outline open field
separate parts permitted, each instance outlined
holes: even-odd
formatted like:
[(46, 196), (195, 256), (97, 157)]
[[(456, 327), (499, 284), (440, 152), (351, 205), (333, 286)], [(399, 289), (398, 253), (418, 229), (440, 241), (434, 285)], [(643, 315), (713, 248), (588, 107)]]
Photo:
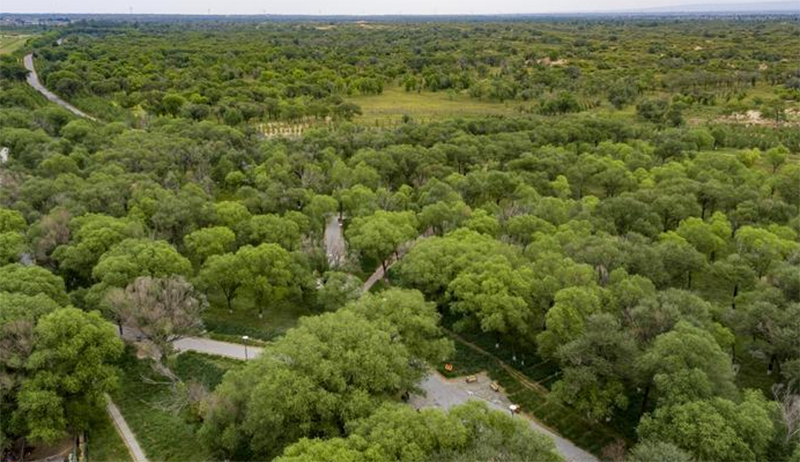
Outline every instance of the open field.
[(518, 110), (524, 103), (510, 101), (502, 103), (479, 100), (466, 95), (447, 91), (435, 92), (426, 91), (419, 93), (415, 91), (408, 92), (399, 87), (392, 86), (384, 88), (382, 94), (352, 97), (350, 101), (360, 106), (363, 114), (355, 119), (360, 123), (379, 125), (399, 123), (405, 114), (417, 122), (426, 122), (448, 117), (461, 117), (495, 115), (508, 115), (519, 114)]
[(34, 37), (34, 35), (16, 34), (2, 34), (0, 37), (0, 54), (8, 54), (12, 53), (23, 46), (29, 38)]

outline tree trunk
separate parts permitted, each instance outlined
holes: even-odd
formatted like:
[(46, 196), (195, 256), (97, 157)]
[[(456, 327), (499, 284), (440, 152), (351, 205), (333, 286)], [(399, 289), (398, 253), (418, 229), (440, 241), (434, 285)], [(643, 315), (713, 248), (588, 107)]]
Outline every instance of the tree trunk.
[(693, 272), (689, 271), (687, 273), (687, 290), (691, 290), (692, 284), (692, 273)]
[(732, 310), (735, 310), (736, 308), (736, 298), (738, 294), (739, 286), (739, 285), (737, 282), (734, 287), (733, 295), (732, 300), (732, 305), (731, 303)]

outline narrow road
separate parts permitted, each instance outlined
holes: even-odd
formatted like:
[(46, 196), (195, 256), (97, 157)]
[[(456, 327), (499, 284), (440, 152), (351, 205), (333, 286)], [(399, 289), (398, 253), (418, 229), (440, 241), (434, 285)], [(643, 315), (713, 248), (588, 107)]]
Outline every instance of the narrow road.
[(258, 356), (263, 352), (263, 348), (254, 346), (213, 340), (204, 338), (194, 337), (188, 337), (180, 339), (173, 343), (174, 346), (177, 351), (193, 351), (206, 354), (222, 356), (242, 360), (248, 360), (253, 359)]
[[(501, 393), (486, 391), (489, 379), (484, 375), (479, 376), (479, 381), (473, 384), (466, 384), (463, 378), (448, 380), (435, 371), (429, 374), (420, 384), (420, 388), (425, 392), (425, 396), (416, 395), (411, 397), (410, 404), (417, 408), (426, 407), (435, 407), (447, 409), (473, 399), (485, 401), (490, 407), (503, 412), (509, 412), (508, 406), (512, 403)], [(547, 435), (553, 439), (557, 449), (568, 462), (598, 462), (597, 458), (544, 426), (533, 418), (523, 413), (520, 417), (526, 419), (534, 430)]]
[(107, 411), (115, 425), (118, 433), (122, 438), (126, 445), (134, 461), (135, 462), (149, 462), (143, 450), (137, 441), (135, 436), (117, 407), (108, 395), (106, 395), (106, 407)]
[(40, 82), (34, 66), (33, 55), (29, 54), (24, 57), (24, 65), (27, 70), (30, 71), (27, 77), (27, 83), (43, 95), (50, 101), (59, 105), (76, 115), (93, 121), (97, 121), (97, 119), (83, 112), (65, 101), (55, 94), (50, 91)]
[[(214, 340), (200, 337), (187, 337), (177, 340), (172, 344), (177, 352), (192, 351), (206, 354), (222, 356), (242, 360), (250, 360), (255, 358), (263, 352), (263, 348), (255, 346), (241, 344)], [(123, 333), (122, 338), (129, 341), (139, 341), (142, 337), (139, 331), (130, 327), (123, 327)]]
[(329, 266), (332, 268), (340, 266), (345, 261), (346, 253), (346, 243), (343, 232), (343, 228), (339, 222), (338, 215), (335, 214), (328, 218), (324, 234), (324, 242), (325, 250), (328, 260)]

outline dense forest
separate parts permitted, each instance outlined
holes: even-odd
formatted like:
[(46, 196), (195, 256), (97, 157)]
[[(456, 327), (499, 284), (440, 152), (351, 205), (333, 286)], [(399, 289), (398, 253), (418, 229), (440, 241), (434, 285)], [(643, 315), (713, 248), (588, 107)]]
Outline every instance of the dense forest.
[[(522, 420), (473, 401), (447, 410), (413, 408), (403, 403), (433, 368), (449, 376), (485, 369), (533, 416), (603, 461), (800, 461), (800, 60), (800, 17), (713, 19), (612, 18), (449, 22), (147, 22), (83, 21), (41, 32), (17, 52), (0, 56), (0, 442), (7, 453), (88, 432), (90, 443), (109, 393), (121, 406), (151, 460), (411, 461), (474, 460), (564, 460), (552, 441)], [(258, 359), (221, 365), (205, 357), (201, 379), (189, 377), (186, 353), (176, 354), (175, 339), (200, 336), (264, 348)], [(26, 84), (22, 56), (32, 52), (41, 83), (97, 120), (82, 119), (47, 100)], [(401, 111), (372, 119), (371, 107), (402, 97), (429, 103), (412, 116)], [(340, 221), (348, 252), (339, 262), (326, 246), (329, 224)], [(152, 349), (148, 358), (118, 339), (123, 327), (134, 328)], [(161, 382), (160, 406), (141, 407), (143, 391)], [(440, 117), (434, 104), (464, 105), (467, 116)], [(185, 452), (164, 448), (160, 438), (196, 439)], [(387, 276), (364, 293), (363, 282), (378, 268)]]

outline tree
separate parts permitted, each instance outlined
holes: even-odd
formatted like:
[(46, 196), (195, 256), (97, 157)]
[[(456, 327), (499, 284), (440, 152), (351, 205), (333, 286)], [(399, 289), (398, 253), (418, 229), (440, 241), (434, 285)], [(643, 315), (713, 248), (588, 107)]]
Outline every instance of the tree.
[[(434, 303), (426, 302), (421, 292), (414, 290), (392, 288), (376, 294), (367, 293), (357, 300), (347, 305), (345, 309), (354, 312), (375, 323), (384, 330), (390, 333), (393, 339), (403, 342), (414, 358), (424, 360), (430, 364), (440, 363), (449, 357), (453, 352), (452, 342), (444, 338), (441, 330), (438, 325), (440, 316)], [(417, 361), (414, 366), (424, 367), (422, 362)]]
[(694, 401), (683, 404), (660, 408), (651, 416), (644, 416), (638, 429), (641, 438), (669, 442), (691, 453), (699, 461), (724, 460), (734, 460), (749, 461), (763, 460), (775, 430), (771, 415), (775, 410), (775, 403), (768, 402), (759, 391), (747, 391), (743, 401), (738, 404), (723, 398), (716, 398), (706, 401)]
[(424, 206), (419, 215), (420, 226), (425, 229), (432, 228), (437, 235), (443, 235), (447, 232), (460, 226), (469, 216), (470, 210), (468, 206), (461, 201), (453, 202), (439, 202)]
[(169, 243), (160, 240), (138, 239), (127, 239), (114, 246), (102, 255), (92, 271), (92, 276), (107, 286), (124, 287), (139, 276), (166, 277), (174, 275), (186, 275), (191, 274), (191, 263), (177, 252)]
[(254, 245), (258, 245), (264, 243), (272, 243), (279, 244), (287, 250), (294, 250), (299, 247), (300, 237), (300, 227), (293, 221), (274, 214), (268, 214), (266, 215), (256, 215), (251, 218), (247, 226), (248, 242)]
[(569, 287), (556, 292), (554, 303), (546, 315), (545, 325), (546, 329), (537, 336), (538, 349), (543, 356), (550, 358), (555, 357), (558, 346), (570, 342), (583, 334), (586, 320), (590, 315), (600, 312), (601, 304), (597, 289), (590, 287)]
[(769, 163), (772, 167), (772, 173), (775, 174), (780, 167), (785, 163), (788, 156), (790, 152), (785, 146), (781, 145), (771, 148), (766, 151), (765, 155)]
[(416, 227), (417, 221), (413, 212), (391, 212), (379, 211), (368, 217), (356, 217), (352, 222), (346, 233), (352, 249), (359, 253), (363, 256), (380, 262), (385, 270), (387, 266), (386, 259), (402, 244), (414, 238), (417, 234)]
[(484, 332), (493, 332), (513, 338), (518, 342), (532, 339), (542, 324), (543, 313), (533, 309), (534, 287), (533, 288), (534, 272), (530, 267), (516, 266), (505, 257), (498, 255), (469, 266), (459, 273), (448, 285), (448, 294), (451, 301), (450, 308), (453, 312), (462, 314), (477, 322)]
[(192, 285), (179, 276), (167, 278), (139, 277), (126, 287), (124, 297), (114, 296), (112, 291), (110, 295), (115, 299), (113, 309), (124, 325), (135, 329), (158, 348), (160, 354), (159, 359), (163, 363), (164, 358), (172, 351), (172, 343), (185, 336), (199, 333), (202, 328), (200, 313), (205, 307), (205, 300), (197, 296)]
[(22, 254), (26, 249), (25, 237), (21, 233), (15, 232), (7, 232), (5, 233), (0, 233), (0, 265), (4, 265), (17, 262), (19, 261)]
[(87, 313), (75, 308), (70, 307), (57, 310), (41, 318), (36, 327), (34, 349), (26, 364), (26, 368), (30, 371), (30, 378), (23, 383), (18, 399), (18, 410), (12, 417), (13, 421), (25, 429), (23, 433), (32, 440), (53, 443), (65, 436), (68, 429), (77, 432), (88, 430), (89, 422), (105, 408), (105, 394), (117, 385), (117, 371), (112, 364), (123, 352), (122, 342), (117, 338), (113, 325), (102, 319), (98, 312)]
[(12, 232), (24, 232), (27, 228), (27, 223), (22, 214), (18, 211), (4, 208), (0, 208), (0, 234)]
[(64, 307), (68, 302), (68, 298), (65, 287), (64, 282), (60, 277), (41, 267), (35, 266), (27, 266), (17, 263), (0, 267), (0, 292), (4, 292), (19, 293), (31, 296), (44, 294)]
[(205, 261), (198, 275), (198, 285), (206, 291), (217, 290), (224, 296), (229, 313), (233, 312), (233, 302), (242, 283), (243, 272), (241, 264), (242, 260), (232, 253), (220, 255), (213, 255)]
[(285, 446), (305, 436), (333, 437), (341, 435), (346, 422), (367, 416), (389, 396), (397, 396), (410, 388), (423, 374), (423, 370), (411, 367), (411, 356), (403, 342), (393, 341), (390, 334), (351, 310), (339, 311), (301, 319), (297, 328), (291, 330), (245, 367), (228, 373), (214, 394), (213, 399), (205, 414), (200, 436), (215, 452), (250, 459), (265, 459), (280, 453)]
[(291, 253), (277, 244), (262, 244), (257, 247), (247, 246), (240, 248), (235, 255), (241, 269), (239, 273), (242, 284), (242, 288), (250, 294), (261, 318), (266, 305), (275, 301), (284, 299), (292, 295), (299, 295), (311, 285), (310, 274), (304, 263), (297, 254)]
[(627, 461), (630, 462), (693, 462), (692, 455), (671, 443), (660, 441), (645, 440), (639, 443), (632, 449)]
[(409, 407), (396, 404), (385, 404), (369, 417), (363, 420), (354, 422), (347, 438), (317, 439), (304, 439), (286, 448), (282, 456), (276, 460), (283, 462), (300, 462), (320, 460), (380, 460), (384, 461), (429, 460), (451, 461), (468, 459), (477, 460), (562, 461), (551, 441), (545, 436), (532, 430), (525, 422), (489, 408), (484, 402), (470, 401), (447, 412), (437, 409), (423, 409), (418, 412)]
[(194, 262), (201, 266), (210, 256), (222, 254), (232, 251), (235, 245), (236, 236), (230, 228), (223, 226), (215, 226), (198, 230), (184, 236), (184, 243)]
[[(661, 403), (678, 404), (695, 399), (705, 399), (714, 396), (735, 397), (737, 390), (733, 382), (734, 376), (730, 359), (710, 333), (681, 320), (673, 330), (658, 336), (647, 350), (640, 358), (637, 365), (644, 378), (645, 386), (645, 395), (642, 409), (646, 408), (650, 389), (653, 383), (661, 387), (659, 399)], [(689, 388), (681, 388), (684, 384)]]
[(576, 339), (559, 347), (556, 354), (563, 371), (562, 378), (552, 386), (554, 394), (594, 420), (600, 420), (611, 416), (615, 409), (625, 410), (629, 402), (626, 391), (627, 379), (633, 376), (631, 369), (636, 352), (635, 342), (621, 327), (620, 323), (610, 314), (602, 313), (590, 316), (586, 322), (585, 332)]
[(89, 282), (93, 269), (102, 255), (115, 245), (128, 238), (140, 237), (143, 233), (142, 225), (135, 221), (96, 214), (88, 214), (71, 219), (69, 223), (71, 238), (68, 244), (56, 247), (52, 257), (59, 263), (60, 269), (66, 273), (68, 278), (77, 278), (79, 282)]
[(738, 250), (739, 255), (749, 262), (751, 266), (756, 272), (758, 279), (767, 273), (774, 261), (782, 259), (798, 248), (797, 242), (786, 239), (766, 229), (749, 226), (743, 226), (737, 230), (734, 237)]
[(324, 311), (334, 311), (359, 298), (361, 294), (363, 283), (358, 277), (343, 272), (333, 271), (327, 271), (322, 276), (322, 284), (318, 289), (316, 295), (316, 301), (318, 306)]

